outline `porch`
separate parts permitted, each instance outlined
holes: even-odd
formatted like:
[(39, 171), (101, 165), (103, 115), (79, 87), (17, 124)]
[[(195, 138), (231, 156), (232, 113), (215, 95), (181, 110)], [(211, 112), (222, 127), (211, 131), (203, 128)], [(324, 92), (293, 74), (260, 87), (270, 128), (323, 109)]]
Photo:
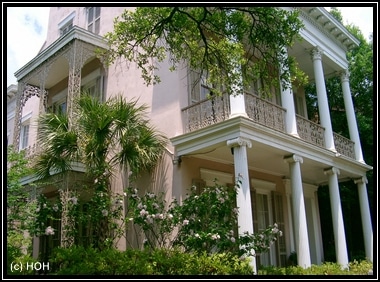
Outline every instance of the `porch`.
[[(230, 115), (230, 101), (228, 95), (224, 94), (223, 96), (214, 97), (211, 99), (206, 99), (182, 109), (184, 124), (184, 133), (189, 133), (208, 126), (219, 123), (228, 119)], [(254, 123), (262, 125), (270, 129), (286, 134), (285, 129), (285, 115), (286, 109), (282, 107), (250, 93), (245, 92), (244, 96), (246, 108), (246, 112), (250, 120)], [(297, 130), (300, 139), (318, 147), (325, 148), (324, 133), (324, 128), (320, 125), (296, 114)], [(355, 160), (354, 142), (334, 132), (333, 132), (335, 147), (338, 153)]]

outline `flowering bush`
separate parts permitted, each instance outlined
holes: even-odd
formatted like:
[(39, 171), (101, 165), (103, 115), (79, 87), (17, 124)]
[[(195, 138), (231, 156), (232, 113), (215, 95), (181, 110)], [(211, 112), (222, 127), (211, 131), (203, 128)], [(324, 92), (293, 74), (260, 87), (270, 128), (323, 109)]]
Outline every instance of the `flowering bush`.
[(145, 238), (143, 242), (145, 246), (153, 247), (165, 247), (172, 248), (179, 245), (186, 253), (191, 251), (213, 253), (231, 252), (240, 255), (252, 255), (267, 252), (272, 244), (276, 241), (278, 236), (282, 236), (282, 232), (278, 229), (276, 224), (261, 232), (238, 234), (238, 209), (235, 205), (238, 186), (230, 188), (220, 185), (215, 182), (214, 186), (204, 188), (201, 192), (195, 185), (191, 189), (191, 193), (187, 194), (181, 205), (174, 199), (169, 203), (162, 199), (163, 194), (158, 196), (149, 192), (140, 198), (137, 189), (127, 188), (129, 220), (140, 227)]
[[(36, 201), (36, 215), (34, 223), (30, 229), (31, 234), (37, 236), (49, 236), (54, 235), (56, 230), (50, 225), (55, 221), (60, 220), (65, 227), (66, 238), (75, 242), (80, 242), (79, 235), (86, 237), (87, 237), (86, 245), (91, 245), (95, 247), (102, 247), (99, 245), (110, 247), (116, 238), (120, 237), (124, 234), (123, 199), (122, 195), (108, 195), (107, 193), (95, 191), (89, 201), (84, 201), (79, 193), (74, 191), (60, 190), (59, 197), (54, 200), (49, 200), (41, 193)], [(107, 228), (100, 230), (99, 226), (101, 222), (106, 222)], [(106, 234), (100, 234), (105, 231), (112, 230)], [(64, 217), (63, 210), (67, 211)], [(79, 229), (83, 231), (79, 234)], [(86, 188), (81, 191), (85, 192)]]

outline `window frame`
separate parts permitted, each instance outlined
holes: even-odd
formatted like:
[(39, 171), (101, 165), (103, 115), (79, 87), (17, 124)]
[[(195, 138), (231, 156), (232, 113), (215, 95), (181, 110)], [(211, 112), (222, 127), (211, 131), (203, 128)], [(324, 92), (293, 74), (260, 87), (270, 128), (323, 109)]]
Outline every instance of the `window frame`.
[[(98, 34), (99, 34), (100, 30), (100, 25), (101, 11), (101, 7), (87, 7), (86, 22), (87, 20), (87, 30), (93, 33)], [(91, 15), (91, 20), (90, 18)]]
[(59, 36), (63, 36), (66, 34), (73, 28), (74, 24), (73, 25), (75, 15), (75, 11), (73, 11), (73, 12), (58, 24), (59, 32)]

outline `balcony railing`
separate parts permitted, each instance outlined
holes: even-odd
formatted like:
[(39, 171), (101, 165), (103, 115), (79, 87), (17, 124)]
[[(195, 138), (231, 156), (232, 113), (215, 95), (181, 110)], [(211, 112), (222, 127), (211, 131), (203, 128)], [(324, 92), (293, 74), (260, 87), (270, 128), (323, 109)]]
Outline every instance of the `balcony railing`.
[(206, 99), (198, 102), (187, 107), (182, 109), (184, 115), (185, 125), (185, 132), (191, 132), (195, 130), (200, 129), (205, 127), (225, 120), (229, 117), (230, 113), (230, 104), (228, 95), (224, 95), (222, 96), (218, 96), (211, 99)]
[(324, 133), (325, 129), (321, 126), (320, 125), (309, 120), (301, 116), (297, 115), (296, 116), (297, 132), (301, 139), (320, 147), (325, 147), (324, 138)]
[(283, 108), (275, 104), (258, 97), (258, 96), (249, 93), (245, 93), (245, 100), (246, 110), (248, 117), (252, 119), (254, 122), (279, 131), (285, 132), (285, 118), (286, 109)]
[(334, 138), (335, 148), (339, 154), (355, 159), (354, 142), (351, 140), (340, 135), (336, 133), (333, 133)]
[[(192, 105), (182, 109), (184, 117), (184, 125), (185, 133), (194, 131), (225, 120), (230, 116), (230, 104), (228, 95), (222, 96), (203, 100)], [(250, 93), (245, 93), (245, 97), (246, 111), (249, 118), (255, 123), (260, 124), (271, 129), (285, 133), (285, 117), (286, 109)], [(320, 125), (296, 114), (297, 130), (300, 138), (305, 141), (319, 147), (325, 148), (324, 135), (324, 128)], [(354, 142), (334, 132), (334, 141), (337, 152), (345, 156), (355, 159), (354, 148)]]

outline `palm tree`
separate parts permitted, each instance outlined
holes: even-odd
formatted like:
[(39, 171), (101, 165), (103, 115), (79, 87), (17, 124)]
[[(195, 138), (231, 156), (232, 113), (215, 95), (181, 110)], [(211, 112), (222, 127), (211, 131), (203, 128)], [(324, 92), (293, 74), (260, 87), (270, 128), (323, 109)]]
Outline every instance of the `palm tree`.
[[(104, 103), (83, 92), (75, 101), (73, 105), (73, 112), (72, 119), (64, 113), (47, 113), (39, 116), (39, 130), (38, 141), (43, 151), (38, 160), (35, 167), (39, 178), (45, 179), (51, 175), (52, 171), (65, 174), (71, 170), (74, 162), (82, 163), (85, 167), (85, 173), (88, 179), (92, 180), (94, 193), (103, 193), (110, 199), (111, 193), (110, 182), (117, 168), (128, 169), (135, 176), (142, 171), (153, 169), (162, 155), (167, 140), (162, 134), (158, 133), (145, 116), (147, 105), (138, 105), (136, 100), (126, 101), (121, 95), (108, 99)], [(71, 222), (68, 217), (67, 203), (69, 188), (61, 190), (62, 211), (61, 234), (61, 244), (66, 247), (73, 244), (73, 236), (68, 233), (75, 223)], [(104, 243), (106, 238), (110, 238), (110, 219), (105, 216), (97, 222), (95, 228), (98, 232), (97, 242), (99, 247)]]

